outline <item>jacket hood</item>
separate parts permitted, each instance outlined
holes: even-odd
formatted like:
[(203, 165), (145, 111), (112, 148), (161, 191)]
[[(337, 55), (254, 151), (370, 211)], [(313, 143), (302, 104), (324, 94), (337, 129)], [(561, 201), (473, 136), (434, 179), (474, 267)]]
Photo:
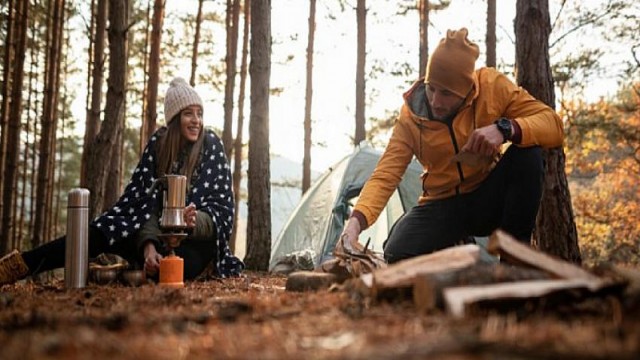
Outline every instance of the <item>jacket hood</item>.
[[(406, 106), (413, 116), (414, 121), (418, 122), (423, 121), (431, 121), (430, 110), (426, 99), (426, 87), (424, 78), (420, 78), (412, 84), (412, 85), (403, 95)], [(463, 104), (458, 111), (459, 111), (470, 105), (475, 98), (479, 95), (479, 83), (477, 73), (474, 72), (473, 77), (474, 85), (472, 90), (465, 100)]]

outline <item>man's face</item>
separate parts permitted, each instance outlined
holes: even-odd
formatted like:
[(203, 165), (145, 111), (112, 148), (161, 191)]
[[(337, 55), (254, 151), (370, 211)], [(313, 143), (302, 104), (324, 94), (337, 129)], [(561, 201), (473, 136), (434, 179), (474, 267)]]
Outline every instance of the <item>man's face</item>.
[(431, 108), (432, 114), (435, 120), (443, 121), (454, 115), (462, 104), (465, 99), (440, 86), (431, 84), (426, 84), (426, 94), (427, 100)]

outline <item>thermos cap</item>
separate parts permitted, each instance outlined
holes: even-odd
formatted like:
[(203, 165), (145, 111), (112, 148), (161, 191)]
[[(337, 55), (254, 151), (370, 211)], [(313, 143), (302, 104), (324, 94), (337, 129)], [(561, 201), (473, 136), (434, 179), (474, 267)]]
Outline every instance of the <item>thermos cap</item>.
[(90, 193), (88, 189), (84, 188), (75, 188), (70, 190), (68, 194), (68, 207), (89, 207), (89, 197)]

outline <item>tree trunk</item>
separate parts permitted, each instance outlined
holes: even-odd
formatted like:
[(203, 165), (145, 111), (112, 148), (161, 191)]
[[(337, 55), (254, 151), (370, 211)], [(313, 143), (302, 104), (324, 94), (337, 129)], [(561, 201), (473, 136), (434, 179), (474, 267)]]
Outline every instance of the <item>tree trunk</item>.
[(81, 187), (86, 187), (87, 183), (87, 166), (89, 151), (88, 147), (92, 144), (100, 129), (100, 121), (103, 77), (104, 75), (104, 50), (107, 16), (107, 0), (98, 0), (97, 5), (96, 22), (96, 29), (94, 37), (93, 57), (93, 63), (91, 95), (91, 104), (87, 111), (86, 125), (85, 129), (80, 181)]
[(5, 164), (3, 180), (4, 184), (3, 191), (2, 232), (2, 238), (0, 242), (3, 253), (9, 250), (10, 237), (12, 237), (14, 228), (14, 218), (17, 193), (17, 179), (22, 114), (22, 95), (24, 72), (24, 67), (26, 48), (26, 36), (28, 28), (28, 22), (29, 0), (19, 0), (16, 4), (15, 29), (16, 46), (15, 51), (16, 56), (13, 74), (10, 109), (9, 113), (6, 160)]
[[(2, 101), (0, 105), (0, 169), (4, 169), (7, 151), (8, 123), (10, 92), (10, 85), (12, 74), (11, 69), (13, 65), (14, 47), (14, 16), (16, 4), (14, 0), (9, 0), (8, 7), (8, 12), (6, 24), (6, 31), (3, 60), (3, 69), (2, 86), (1, 90), (2, 94)], [(4, 183), (4, 173), (0, 170), (0, 193), (3, 193)], [(0, 218), (1, 220), (4, 207), (3, 202), (3, 197), (0, 197)], [(3, 231), (0, 227), (0, 238), (2, 238)], [(0, 243), (0, 248), (4, 248), (3, 244)]]
[(236, 68), (238, 33), (239, 10), (240, 6), (239, 0), (227, 0), (227, 14), (226, 21), (227, 43), (226, 70), (225, 98), (224, 103), (224, 124), (222, 140), (225, 148), (225, 152), (228, 158), (233, 150), (232, 126), (233, 110), (234, 105), (233, 100), (235, 85)]
[(366, 138), (365, 127), (365, 69), (366, 47), (366, 0), (357, 0), (357, 53), (356, 76), (356, 91), (355, 128), (354, 145), (357, 145)]
[[(39, 129), (39, 122), (35, 118), (32, 127), (33, 139), (31, 146), (30, 170), (29, 187), (29, 202), (31, 210), (27, 227), (28, 227), (28, 233), (31, 234), (31, 244), (36, 243), (33, 239), (35, 232), (35, 218), (37, 213), (35, 206), (37, 203), (36, 197), (37, 193), (37, 182), (38, 180), (37, 175), (38, 161), (37, 150), (39, 146), (39, 136), (41, 139), (41, 129)], [(40, 107), (40, 99), (41, 97), (36, 94), (32, 113), (37, 114)], [(42, 80), (46, 79), (46, 74), (43, 72), (38, 72), (33, 76), (37, 79), (34, 81), (37, 83)], [(35, 45), (38, 46), (37, 63), (42, 64), (40, 53), (46, 54), (46, 46), (43, 52), (40, 49), (40, 45)], [(42, 73), (42, 79), (40, 79), (39, 73)], [(40, 68), (39, 64), (37, 68)]]
[[(108, 176), (108, 180), (105, 185), (105, 197), (102, 210), (105, 211), (116, 203), (122, 191), (123, 181), (124, 142), (125, 116), (123, 115), (120, 119), (118, 126), (119, 130), (115, 143)], [(127, 35), (125, 42), (126, 46), (124, 56), (124, 63), (129, 64), (129, 54), (133, 41), (133, 37)], [(128, 0), (125, 4), (125, 18), (124, 23), (129, 25), (129, 17), (133, 10), (133, 3)], [(126, 89), (128, 85), (129, 76), (131, 69), (127, 66), (125, 71), (124, 88)], [(125, 101), (123, 114), (127, 113), (127, 109), (126, 96), (124, 96)]]
[[(88, 52), (86, 80), (86, 87), (85, 108), (87, 112), (85, 122), (86, 122), (89, 117), (89, 110), (91, 107), (91, 82), (93, 74), (94, 50), (95, 38), (96, 12), (95, 13), (96, 5), (96, 0), (91, 0), (90, 5), (90, 14), (89, 27), (87, 35), (87, 38), (89, 42), (88, 47)], [(81, 179), (80, 184), (82, 185), (82, 176), (83, 171), (82, 168), (83, 164), (81, 162)], [(83, 149), (86, 142), (86, 139), (83, 143)], [(85, 134), (86, 136), (86, 129)]]
[(496, 0), (487, 0), (487, 18), (486, 41), (486, 67), (496, 67)]
[(271, 0), (252, 0), (251, 5), (251, 61), (250, 65), (251, 85), (251, 108), (249, 128), (250, 143), (249, 141), (248, 200), (247, 250), (245, 261), (248, 269), (267, 271), (271, 248), (270, 178), (269, 141), (269, 100), (270, 78), (271, 48)]
[[(16, 236), (12, 241), (12, 247), (21, 250), (23, 239), (25, 232), (30, 234), (30, 228), (25, 229), (25, 219), (27, 202), (26, 197), (27, 193), (27, 189), (31, 187), (29, 181), (29, 174), (34, 172), (34, 168), (29, 168), (30, 164), (29, 160), (32, 158), (32, 151), (31, 147), (35, 142), (35, 125), (33, 125), (34, 129), (32, 131), (32, 126), (30, 113), (32, 109), (32, 101), (35, 92), (34, 81), (36, 77), (35, 70), (40, 49), (38, 45), (33, 44), (30, 50), (30, 68), (28, 72), (28, 88), (27, 93), (28, 95), (25, 110), (27, 114), (26, 119), (24, 139), (24, 152), (22, 162), (20, 205), (21, 210), (19, 214), (18, 225), (18, 231)], [(31, 38), (36, 39), (36, 26), (34, 20), (31, 23)], [(33, 141), (30, 141), (30, 134), (34, 134)], [(33, 108), (37, 109), (37, 104)]]
[[(577, 233), (565, 171), (565, 155), (562, 147), (544, 151), (545, 166), (544, 171), (544, 184), (540, 209), (538, 213), (534, 235), (534, 244), (541, 250), (572, 262), (581, 263), (581, 257), (578, 245)], [(553, 108), (555, 103), (553, 81), (549, 62), (548, 45), (549, 34), (551, 29), (549, 17), (548, 0), (518, 0), (515, 23), (516, 45), (516, 66), (517, 82), (532, 95)]]
[(99, 132), (90, 148), (87, 177), (90, 194), (90, 218), (97, 216), (104, 208), (106, 182), (110, 163), (104, 159), (111, 159), (114, 154), (118, 137), (122, 131), (121, 126), (123, 122), (125, 103), (126, 46), (127, 31), (126, 16), (126, 0), (109, 0), (109, 67), (108, 88), (105, 107), (105, 117)]
[(241, 194), (240, 185), (242, 177), (242, 159), (244, 115), (245, 90), (246, 86), (248, 51), (248, 44), (250, 17), (250, 0), (245, 0), (244, 7), (244, 20), (242, 58), (240, 76), (240, 83), (238, 103), (238, 116), (236, 137), (234, 143), (234, 166), (233, 177), (234, 207), (234, 218), (230, 248), (231, 252), (235, 253), (237, 238), (237, 228), (239, 217), (239, 211), (240, 203), (242, 199)]
[(308, 37), (307, 56), (306, 79), (305, 107), (304, 130), (304, 150), (303, 165), (302, 188), (302, 195), (310, 188), (311, 182), (311, 157), (312, 135), (312, 122), (311, 115), (313, 91), (313, 63), (315, 31), (316, 0), (310, 0), (310, 6), (308, 22)]
[(146, 124), (146, 131), (141, 138), (141, 146), (145, 146), (149, 139), (156, 130), (157, 112), (156, 107), (158, 91), (159, 70), (160, 62), (160, 54), (161, 36), (163, 24), (164, 12), (164, 0), (155, 0), (154, 5), (154, 9), (152, 21), (151, 46), (149, 58), (149, 74), (148, 79), (145, 120)]
[(139, 136), (140, 140), (138, 148), (138, 154), (141, 156), (146, 146), (147, 117), (146, 116), (148, 109), (147, 99), (148, 95), (148, 65), (149, 55), (148, 51), (149, 43), (149, 27), (151, 23), (150, 12), (150, 0), (148, 0), (147, 7), (144, 45), (143, 64), (143, 80), (142, 103), (142, 111), (140, 132)]
[(42, 123), (39, 150), (35, 213), (32, 247), (36, 247), (44, 242), (44, 238), (48, 233), (49, 227), (47, 223), (48, 213), (51, 207), (51, 177), (53, 165), (52, 150), (55, 143), (55, 136), (57, 125), (56, 107), (58, 96), (57, 88), (60, 57), (60, 43), (61, 39), (59, 35), (63, 22), (64, 0), (52, 0), (49, 4), (49, 12), (51, 16), (47, 32), (47, 49), (44, 90)]
[(196, 83), (197, 62), (198, 54), (198, 50), (200, 39), (200, 34), (202, 18), (202, 9), (204, 0), (198, 0), (198, 11), (196, 19), (196, 24), (192, 55), (191, 72), (190, 81), (190, 85), (193, 87)]
[(429, 11), (430, 9), (428, 0), (419, 0), (419, 14), (420, 22), (419, 29), (420, 33), (419, 56), (419, 77), (422, 78), (425, 76), (426, 68), (427, 63), (429, 54), (428, 39)]

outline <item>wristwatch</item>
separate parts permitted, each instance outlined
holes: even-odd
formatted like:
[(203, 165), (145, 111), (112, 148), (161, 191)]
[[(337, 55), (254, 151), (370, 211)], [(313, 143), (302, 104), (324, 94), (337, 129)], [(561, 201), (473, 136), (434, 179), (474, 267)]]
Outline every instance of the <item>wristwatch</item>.
[(511, 140), (513, 133), (513, 126), (511, 122), (512, 121), (507, 118), (503, 117), (494, 122), (498, 129), (501, 133), (503, 136), (503, 143), (507, 142), (507, 141)]

